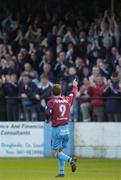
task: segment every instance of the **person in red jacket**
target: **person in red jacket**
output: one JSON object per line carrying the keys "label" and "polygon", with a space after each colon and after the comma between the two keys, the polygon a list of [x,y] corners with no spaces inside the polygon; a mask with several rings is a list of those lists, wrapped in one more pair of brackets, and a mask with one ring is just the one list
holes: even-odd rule
{"label": "person in red jacket", "polygon": [[104,80],[102,76],[98,76],[97,78],[96,76],[95,83],[91,84],[92,85],[88,87],[88,94],[92,97],[91,99],[91,103],[93,107],[93,121],[95,121],[100,122],[105,121],[105,99],[103,97],[103,92],[106,86],[106,83],[105,85]]}

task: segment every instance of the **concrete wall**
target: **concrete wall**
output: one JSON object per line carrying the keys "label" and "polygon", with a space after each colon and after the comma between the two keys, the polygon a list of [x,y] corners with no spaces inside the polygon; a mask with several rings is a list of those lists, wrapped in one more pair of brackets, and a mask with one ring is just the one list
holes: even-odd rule
{"label": "concrete wall", "polygon": [[106,158],[121,158],[121,123],[76,123],[74,127],[74,151],[75,155],[83,157],[87,157],[92,158],[90,157],[101,158],[99,157]]}

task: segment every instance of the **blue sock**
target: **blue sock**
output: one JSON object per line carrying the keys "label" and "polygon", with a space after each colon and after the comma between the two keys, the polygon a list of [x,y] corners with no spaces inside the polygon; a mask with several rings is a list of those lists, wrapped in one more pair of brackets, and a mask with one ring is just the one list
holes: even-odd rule
{"label": "blue sock", "polygon": [[67,155],[62,152],[59,152],[57,155],[57,159],[69,162],[71,162],[72,158],[71,157]]}
{"label": "blue sock", "polygon": [[61,160],[59,160],[59,174],[64,174],[65,166],[65,161]]}

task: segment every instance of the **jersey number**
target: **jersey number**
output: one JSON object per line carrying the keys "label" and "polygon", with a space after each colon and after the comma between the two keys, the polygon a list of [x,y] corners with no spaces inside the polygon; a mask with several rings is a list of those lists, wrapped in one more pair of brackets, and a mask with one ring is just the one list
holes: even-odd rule
{"label": "jersey number", "polygon": [[60,104],[62,105],[59,105],[59,110],[61,114],[61,117],[64,117],[66,110],[66,106],[64,104]]}

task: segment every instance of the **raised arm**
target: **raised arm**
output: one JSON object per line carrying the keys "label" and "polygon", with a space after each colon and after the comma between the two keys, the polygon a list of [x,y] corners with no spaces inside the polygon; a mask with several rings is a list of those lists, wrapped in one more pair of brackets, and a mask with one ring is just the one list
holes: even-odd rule
{"label": "raised arm", "polygon": [[68,97],[71,104],[71,106],[76,98],[78,91],[78,83],[75,79],[73,82],[73,88],[71,93]]}
{"label": "raised arm", "polygon": [[106,18],[108,18],[108,12],[109,11],[105,10],[103,18],[101,22],[101,34],[102,36],[105,31],[105,26]]}

